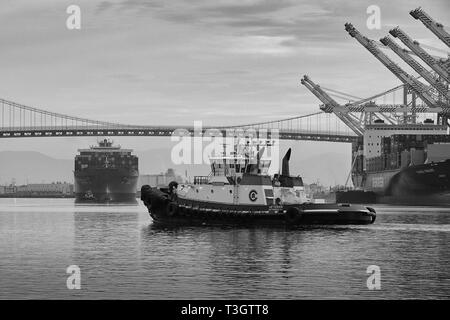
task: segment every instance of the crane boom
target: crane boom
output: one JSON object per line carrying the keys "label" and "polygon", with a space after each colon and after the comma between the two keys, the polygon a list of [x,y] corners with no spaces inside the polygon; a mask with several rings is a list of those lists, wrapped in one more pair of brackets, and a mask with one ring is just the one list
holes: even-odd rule
{"label": "crane boom", "polygon": [[365,37],[350,23],[346,23],[345,26],[346,31],[353,37],[371,53],[384,65],[395,75],[403,82],[413,88],[417,94],[428,106],[433,108],[437,107],[437,103],[428,92],[428,89],[419,81],[407,73],[377,48],[377,46],[372,43],[374,41]]}
{"label": "crane boom", "polygon": [[342,106],[341,105],[327,94],[320,86],[316,84],[306,75],[305,75],[301,81],[303,85],[304,84],[306,83],[308,84],[316,90],[326,101],[321,101],[325,103],[326,102],[335,108],[339,108]]}
{"label": "crane boom", "polygon": [[320,109],[327,113],[332,113],[334,107],[328,103],[326,98],[321,95],[316,89],[302,79],[301,82],[304,86],[308,88],[320,101],[324,103],[324,104],[320,106]]}
{"label": "crane boom", "polygon": [[413,52],[419,57],[430,67],[438,74],[448,82],[450,83],[450,74],[443,65],[429,54],[420,46],[418,42],[413,40],[405,33],[398,27],[390,30],[389,33],[393,36],[399,38],[403,43],[405,45]]}
{"label": "crane boom", "polygon": [[322,110],[329,113],[333,113],[342,121],[353,131],[358,135],[363,135],[364,130],[361,124],[356,122],[343,112],[342,113],[343,106],[342,106],[328,95],[328,94],[321,89],[319,85],[315,84],[309,77],[305,75],[301,80],[301,83],[306,87],[320,100],[324,103],[324,108],[321,107]]}
{"label": "crane boom", "polygon": [[450,47],[450,34],[445,31],[442,24],[435,21],[424,11],[419,7],[411,11],[410,10],[410,15],[416,19],[420,20],[426,27],[430,30],[442,41],[449,47]]}
{"label": "crane boom", "polygon": [[[417,113],[430,113],[430,108],[423,106],[412,107],[404,105],[384,104],[376,104],[373,102],[369,102],[359,105],[350,105],[346,106],[349,112],[369,112],[388,113],[411,112],[413,111]],[[441,112],[443,108],[438,108],[437,111]]]}
{"label": "crane boom", "polygon": [[[373,40],[373,44],[376,45],[382,49],[386,49],[386,48],[381,42]],[[434,59],[438,61],[445,60],[443,57],[441,57],[429,54]],[[428,47],[429,47],[429,49],[433,50],[444,51],[442,50],[434,47],[428,46],[423,45],[421,46]],[[406,52],[411,55],[417,55],[415,52],[405,49],[404,48],[405,52]],[[442,62],[443,64],[443,61]]]}
{"label": "crane boom", "polygon": [[389,47],[393,51],[402,59],[412,68],[418,73],[429,83],[441,93],[446,99],[450,99],[450,95],[448,90],[446,86],[436,77],[426,69],[407,53],[399,46],[388,36],[380,39],[380,42]]}

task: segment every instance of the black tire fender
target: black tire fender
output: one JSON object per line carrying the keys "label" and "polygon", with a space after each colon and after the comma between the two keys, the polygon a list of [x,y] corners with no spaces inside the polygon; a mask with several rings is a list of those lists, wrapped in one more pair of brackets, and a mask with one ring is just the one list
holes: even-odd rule
{"label": "black tire fender", "polygon": [[167,205],[166,210],[168,216],[176,216],[178,214],[179,210],[179,208],[177,204],[173,202],[169,202]]}
{"label": "black tire fender", "polygon": [[376,212],[374,208],[370,207],[366,207],[369,211],[371,214],[371,222],[370,222],[371,224],[375,222],[376,218]]}
{"label": "black tire fender", "polygon": [[147,194],[151,189],[152,188],[148,185],[143,185],[141,188],[141,200],[144,201],[151,202],[147,199],[147,197],[148,199]]}
{"label": "black tire fender", "polygon": [[174,193],[174,189],[177,189],[178,185],[179,184],[175,181],[171,181],[168,186],[169,192],[169,194],[173,194]]}
{"label": "black tire fender", "polygon": [[186,214],[186,210],[188,210],[184,207],[179,207],[179,208],[178,212],[180,216],[185,216]]}
{"label": "black tire fender", "polygon": [[301,219],[302,215],[300,209],[299,209],[295,207],[291,207],[289,208],[288,208],[285,214],[285,218],[287,223],[289,224],[293,224],[298,223]]}

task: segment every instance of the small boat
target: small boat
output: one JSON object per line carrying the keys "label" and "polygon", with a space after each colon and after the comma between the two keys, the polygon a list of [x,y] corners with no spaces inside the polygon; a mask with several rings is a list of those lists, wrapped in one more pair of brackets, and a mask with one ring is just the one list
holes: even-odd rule
{"label": "small boat", "polygon": [[261,157],[265,147],[258,147],[257,151],[240,153],[236,151],[227,156],[210,157],[211,173],[207,176],[196,176],[193,183],[179,184],[173,181],[165,188],[158,188],[145,185],[141,187],[141,199],[147,208],[155,224],[222,225],[257,225],[274,226],[325,225],[371,224],[375,221],[376,213],[373,208],[362,205],[340,204],[341,203],[324,204],[310,203],[305,200],[302,177],[292,177],[289,173],[290,148],[282,160],[282,173],[272,177],[267,174],[271,161]]}

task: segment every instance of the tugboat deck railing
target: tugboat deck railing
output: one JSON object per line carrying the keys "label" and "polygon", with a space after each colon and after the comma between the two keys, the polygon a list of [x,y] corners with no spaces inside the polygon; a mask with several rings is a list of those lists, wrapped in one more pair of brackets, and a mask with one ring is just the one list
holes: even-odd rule
{"label": "tugboat deck railing", "polygon": [[199,184],[208,184],[209,182],[210,176],[194,176],[194,185]]}

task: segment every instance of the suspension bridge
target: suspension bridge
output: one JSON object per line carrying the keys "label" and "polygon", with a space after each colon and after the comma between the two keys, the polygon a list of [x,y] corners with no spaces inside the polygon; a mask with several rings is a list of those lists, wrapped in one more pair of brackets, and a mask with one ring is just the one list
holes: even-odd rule
{"label": "suspension bridge", "polygon": [[[192,126],[151,126],[133,125],[100,121],[67,115],[27,106],[0,98],[1,119],[0,124],[0,138],[50,137],[93,136],[169,136],[175,134],[183,135],[187,134],[194,135],[197,129]],[[357,136],[345,124],[334,115],[320,112],[285,119],[224,127],[214,127],[206,126],[202,128],[202,134],[220,131],[224,135],[231,131],[241,131],[245,132],[258,131],[277,132],[280,139],[297,140],[311,140],[345,142],[352,142]]]}

